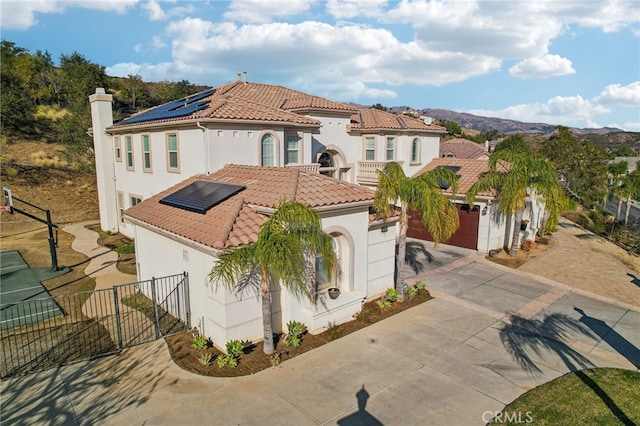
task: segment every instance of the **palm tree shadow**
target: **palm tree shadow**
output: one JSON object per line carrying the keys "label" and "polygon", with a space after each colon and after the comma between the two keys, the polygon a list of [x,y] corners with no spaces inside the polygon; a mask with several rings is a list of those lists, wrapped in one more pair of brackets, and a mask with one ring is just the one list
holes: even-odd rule
{"label": "palm tree shadow", "polygon": [[640,278],[639,278],[633,274],[629,273],[626,274],[628,275],[631,280],[630,282],[635,285],[639,287],[640,287]]}
{"label": "palm tree shadow", "polygon": [[565,343],[572,333],[580,333],[594,338],[589,328],[583,323],[561,313],[546,314],[542,319],[528,319],[514,314],[510,314],[507,322],[501,329],[499,333],[501,341],[509,353],[518,364],[522,368],[530,374],[538,374],[542,372],[533,359],[533,355],[541,356],[545,352],[551,352],[556,354],[570,371],[575,373],[578,378],[596,394],[616,417],[625,425],[635,425],[597,383],[586,374],[582,369],[595,367],[591,361]]}
{"label": "palm tree shadow", "polygon": [[416,275],[424,272],[426,264],[434,261],[434,256],[428,251],[423,243],[415,241],[407,241],[406,243],[405,264],[411,268]]}

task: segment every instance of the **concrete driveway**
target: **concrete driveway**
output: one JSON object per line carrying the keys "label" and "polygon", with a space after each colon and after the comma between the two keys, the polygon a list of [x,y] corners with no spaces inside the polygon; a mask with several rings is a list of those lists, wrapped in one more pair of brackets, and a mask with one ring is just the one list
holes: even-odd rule
{"label": "concrete driveway", "polygon": [[425,279],[435,299],[255,375],[241,378],[207,378],[187,373],[173,364],[163,341],[125,350],[121,355],[74,364],[59,369],[1,382],[2,424],[146,424],[284,425],[327,424],[351,425],[370,424],[403,425],[481,425],[524,392],[575,369],[589,367],[617,367],[637,370],[640,366],[640,308],[545,279],[492,264],[475,253],[445,246],[426,247],[433,260],[409,280]]}

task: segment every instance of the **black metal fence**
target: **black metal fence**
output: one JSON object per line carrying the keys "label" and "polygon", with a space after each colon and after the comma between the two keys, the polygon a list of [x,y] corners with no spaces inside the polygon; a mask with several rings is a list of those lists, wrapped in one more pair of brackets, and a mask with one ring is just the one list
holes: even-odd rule
{"label": "black metal fence", "polygon": [[113,288],[80,293],[73,295],[46,299],[0,305],[3,316],[0,326],[0,378],[8,377],[52,368],[76,361],[114,353],[128,347],[148,342],[188,330],[190,325],[188,277],[185,273],[144,281],[114,286]]}

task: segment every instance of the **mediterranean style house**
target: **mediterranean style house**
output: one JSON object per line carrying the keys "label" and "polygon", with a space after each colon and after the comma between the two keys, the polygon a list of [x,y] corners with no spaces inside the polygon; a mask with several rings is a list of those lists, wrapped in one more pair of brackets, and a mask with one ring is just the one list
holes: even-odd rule
{"label": "mediterranean style house", "polygon": [[[248,291],[240,294],[210,282],[207,277],[220,251],[256,241],[260,228],[284,197],[304,203],[316,209],[320,214],[324,231],[331,236],[337,260],[336,268],[330,278],[323,273],[320,259],[316,259],[316,273],[310,275],[309,286],[317,297],[310,300],[298,298],[276,285],[272,286],[273,318],[274,331],[279,332],[289,320],[301,321],[313,333],[322,331],[328,326],[348,321],[361,309],[362,303],[383,293],[388,287],[393,286],[395,257],[394,220],[378,220],[369,213],[374,193],[369,189],[298,168],[267,167],[240,165],[228,165],[208,175],[196,175],[152,196],[126,211],[124,217],[134,229],[138,275],[142,279],[173,274],[184,271],[188,273],[192,324],[221,348],[228,340],[259,340],[263,335],[261,307],[257,292]],[[340,288],[339,298],[331,299],[327,293],[328,288]]]}
{"label": "mediterranean style house", "polygon": [[446,129],[409,116],[399,116],[375,109],[359,109],[352,105],[340,103],[280,86],[248,82],[240,80],[144,111],[114,123],[112,111],[112,96],[100,88],[90,97],[101,223],[103,229],[133,237],[132,228],[121,213],[127,209],[171,186],[197,174],[207,175],[230,163],[272,167],[295,167],[363,186],[375,187],[377,180],[376,170],[383,168],[386,162],[395,161],[401,164],[406,174],[411,176],[439,154],[439,142]]}

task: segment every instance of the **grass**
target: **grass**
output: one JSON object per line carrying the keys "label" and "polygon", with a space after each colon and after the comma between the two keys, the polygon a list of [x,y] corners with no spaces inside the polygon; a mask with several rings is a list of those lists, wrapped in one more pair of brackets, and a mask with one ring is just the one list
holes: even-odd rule
{"label": "grass", "polygon": [[[531,418],[530,424],[541,425],[601,425],[640,424],[640,372],[610,368],[584,370],[568,374],[536,388],[522,395],[503,410],[502,417],[491,424],[517,424]],[[512,420],[505,422],[505,417]]]}

